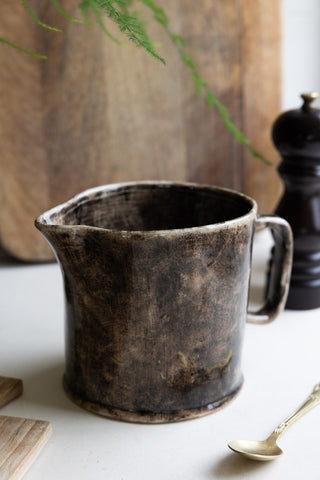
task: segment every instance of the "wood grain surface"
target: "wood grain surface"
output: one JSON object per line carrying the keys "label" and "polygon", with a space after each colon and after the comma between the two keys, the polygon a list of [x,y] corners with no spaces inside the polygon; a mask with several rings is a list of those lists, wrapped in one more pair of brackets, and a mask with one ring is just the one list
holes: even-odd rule
{"label": "wood grain surface", "polygon": [[[33,225],[34,218],[44,211],[89,187],[117,181],[156,179],[184,180],[226,186],[242,191],[256,198],[260,211],[271,212],[277,201],[281,185],[274,167],[268,167],[252,157],[227,131],[216,113],[208,109],[204,99],[196,97],[190,72],[181,61],[176,50],[159,25],[149,21],[149,32],[168,64],[164,66],[133,45],[116,46],[98,27],[70,23],[57,12],[49,1],[33,0],[29,2],[43,21],[63,29],[63,33],[50,32],[36,25],[19,2],[3,0],[0,4],[1,35],[32,49],[50,55],[47,61],[37,60],[1,45],[0,66],[0,86],[3,93],[0,114],[0,240],[3,248],[14,257],[24,260],[46,260],[52,257],[49,247]],[[227,105],[234,121],[259,150],[272,161],[277,157],[269,139],[271,124],[280,110],[280,15],[281,3],[277,0],[204,0],[197,2],[190,0],[162,0],[161,4],[172,20],[172,29],[186,38],[189,52],[203,76],[219,99]],[[78,0],[61,0],[61,4],[68,12],[79,17],[76,7]]]}
{"label": "wood grain surface", "polygon": [[[0,480],[17,480],[21,479],[51,435],[51,424],[46,421],[4,416],[0,416]],[[23,385],[20,379],[5,377],[0,377],[0,408],[21,395],[23,390]]]}
{"label": "wood grain surface", "polygon": [[49,422],[37,420],[5,416],[0,416],[0,476],[1,480],[17,480],[21,479],[51,435],[51,425]]}
{"label": "wood grain surface", "polygon": [[21,395],[23,391],[23,385],[21,380],[13,378],[5,377],[0,377],[0,408]]}

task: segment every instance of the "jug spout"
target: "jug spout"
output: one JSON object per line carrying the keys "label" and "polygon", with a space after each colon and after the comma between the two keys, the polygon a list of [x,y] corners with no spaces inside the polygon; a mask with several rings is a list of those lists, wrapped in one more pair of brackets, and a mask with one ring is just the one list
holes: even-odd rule
{"label": "jug spout", "polygon": [[63,228],[51,221],[46,218],[46,214],[39,216],[35,221],[35,226],[40,232],[49,244],[52,250],[56,257],[58,257],[59,246],[61,243],[61,235],[63,235]]}
{"label": "jug spout", "polygon": [[[70,200],[55,207],[47,211],[35,219],[35,226],[47,240],[57,257],[60,258],[66,250],[73,249],[77,244],[82,243],[83,235],[85,236],[85,231],[95,224],[94,212],[100,210],[94,207],[101,198],[94,188],[84,192],[84,195],[80,194],[75,196]],[[88,202],[89,193],[93,199]]]}
{"label": "jug spout", "polygon": [[52,226],[46,222],[43,215],[41,215],[35,220],[34,224],[37,229],[38,229],[45,239],[49,244],[55,255],[56,253],[54,246],[55,244],[54,238],[55,240],[55,236],[51,233],[54,233],[51,231],[52,227]]}

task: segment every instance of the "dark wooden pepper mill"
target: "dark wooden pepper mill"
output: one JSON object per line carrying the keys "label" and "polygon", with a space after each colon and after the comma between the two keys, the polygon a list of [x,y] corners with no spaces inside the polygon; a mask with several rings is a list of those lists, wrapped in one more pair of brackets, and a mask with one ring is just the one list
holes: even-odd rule
{"label": "dark wooden pepper mill", "polygon": [[272,134],[273,142],[283,158],[278,170],[284,182],[285,190],[275,213],[289,221],[293,231],[294,245],[293,266],[291,283],[286,308],[298,310],[315,308],[320,307],[320,109],[313,108],[311,104],[319,95],[315,93],[301,95],[304,103],[300,109],[285,112],[278,117],[273,125]]}

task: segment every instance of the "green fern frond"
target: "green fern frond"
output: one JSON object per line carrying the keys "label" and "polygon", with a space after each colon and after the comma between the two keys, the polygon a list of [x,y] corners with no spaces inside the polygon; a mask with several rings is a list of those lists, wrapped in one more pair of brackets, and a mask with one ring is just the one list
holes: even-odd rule
{"label": "green fern frond", "polygon": [[48,25],[42,22],[39,18],[31,8],[27,1],[28,0],[22,0],[22,3],[32,18],[36,21],[38,25],[42,26],[44,28],[55,31],[56,32],[62,32],[62,30]]}
{"label": "green fern frond", "polygon": [[63,10],[58,1],[59,0],[50,0],[51,2],[59,13],[64,17],[70,21],[72,22],[79,23],[83,23],[83,21],[75,18],[73,17]]}
{"label": "green fern frond", "polygon": [[2,37],[0,37],[0,43],[2,43],[11,47],[21,52],[29,55],[36,58],[41,59],[47,59],[47,56],[45,55],[39,54],[37,53],[24,48]]}
{"label": "green fern frond", "polygon": [[81,3],[79,7],[81,11],[85,13],[85,17],[84,17],[87,23],[88,23],[88,13],[89,9],[91,9],[98,24],[103,31],[111,40],[120,45],[121,43],[118,39],[113,36],[106,27],[103,20],[102,15],[96,4],[96,2],[92,0],[86,0]]}
{"label": "green fern frond", "polygon": [[79,6],[78,8],[79,8],[81,12],[84,19],[84,22],[90,27],[92,27],[92,24],[90,20],[89,19],[89,9],[90,11],[89,5],[87,2],[85,5],[83,1]]}
{"label": "green fern frond", "polygon": [[88,18],[88,10],[91,8],[99,24],[107,34],[109,36],[118,43],[121,43],[113,37],[105,27],[104,24],[102,14],[106,15],[110,19],[117,25],[121,33],[125,35],[129,40],[139,47],[143,48],[155,58],[165,64],[165,61],[157,52],[149,37],[145,27],[145,23],[141,19],[137,12],[129,13],[128,7],[132,4],[132,0],[83,0],[80,5],[80,9],[86,13],[86,18]]}

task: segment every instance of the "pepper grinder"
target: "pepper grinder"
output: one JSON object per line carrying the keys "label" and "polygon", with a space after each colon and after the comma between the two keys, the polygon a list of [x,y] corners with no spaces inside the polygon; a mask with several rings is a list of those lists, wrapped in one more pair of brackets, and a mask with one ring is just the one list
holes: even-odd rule
{"label": "pepper grinder", "polygon": [[272,129],[272,139],[282,158],[278,171],[284,183],[285,191],[276,209],[275,213],[288,221],[292,228],[294,240],[294,247],[292,276],[286,308],[295,310],[310,309],[320,307],[320,109],[312,107],[312,103],[319,95],[315,93],[301,94],[303,103],[301,108],[282,113],[276,120]]}

